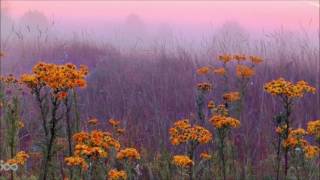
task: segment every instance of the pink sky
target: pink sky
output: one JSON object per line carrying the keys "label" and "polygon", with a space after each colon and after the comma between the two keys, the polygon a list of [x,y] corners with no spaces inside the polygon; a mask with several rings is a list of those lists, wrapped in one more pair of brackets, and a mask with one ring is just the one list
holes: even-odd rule
{"label": "pink sky", "polygon": [[277,28],[282,26],[288,29],[296,29],[302,27],[315,30],[319,29],[319,5],[317,1],[268,1],[257,2],[253,1],[187,1],[174,1],[172,2],[166,1],[85,1],[9,1],[10,12],[13,16],[18,17],[29,10],[39,10],[50,16],[54,15],[55,19],[59,21],[64,21],[64,23],[75,23],[88,22],[93,23],[123,20],[128,14],[133,13],[139,15],[147,23],[157,23],[182,24],[197,25],[220,24],[226,21],[236,21],[248,28],[262,29]]}

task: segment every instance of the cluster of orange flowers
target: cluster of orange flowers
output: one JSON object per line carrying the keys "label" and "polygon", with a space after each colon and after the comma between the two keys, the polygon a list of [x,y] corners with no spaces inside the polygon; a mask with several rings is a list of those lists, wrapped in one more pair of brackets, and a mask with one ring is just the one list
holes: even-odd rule
{"label": "cluster of orange flowers", "polygon": [[[255,73],[254,69],[254,65],[259,64],[263,61],[261,57],[257,56],[247,56],[243,54],[229,55],[231,54],[226,54],[218,56],[218,60],[222,61],[225,64],[232,61],[233,60],[237,61],[238,63],[236,67],[236,75],[240,78],[248,78],[252,77]],[[211,73],[212,73],[223,76],[226,75],[227,70],[226,69],[225,67],[216,68],[209,66],[205,66],[201,67],[196,71],[198,75],[205,75]],[[240,63],[241,62],[245,61],[248,59],[252,63],[250,66],[250,67]]]}
{"label": "cluster of orange flowers", "polygon": [[263,61],[261,57],[257,56],[249,56],[249,58],[253,64],[259,64]]}
{"label": "cluster of orange flowers", "polygon": [[288,148],[292,148],[292,149],[298,146],[299,145],[304,146],[308,143],[303,138],[306,134],[305,130],[301,128],[297,128],[299,129],[289,130],[289,134],[288,138],[284,140],[283,145],[284,147]]}
{"label": "cluster of orange flowers", "polygon": [[319,156],[320,149],[318,147],[310,145],[306,145],[308,146],[304,146],[303,149],[306,157],[310,159],[311,158],[313,158],[317,156],[318,154]]}
{"label": "cluster of orange flowers", "polygon": [[87,170],[88,169],[88,165],[84,158],[77,156],[73,156],[65,158],[65,161],[68,166],[81,166],[83,170]]}
{"label": "cluster of orange flowers", "polygon": [[219,128],[217,129],[224,128],[236,128],[240,126],[240,121],[234,118],[230,117],[223,116],[219,115],[216,115],[212,116],[209,120],[215,128]]}
{"label": "cluster of orange flowers", "polygon": [[312,121],[308,122],[307,129],[308,134],[313,135],[314,135],[317,141],[320,142],[320,120],[314,120],[316,121]]}
{"label": "cluster of orange flowers", "polygon": [[279,79],[269,82],[264,85],[264,90],[269,93],[273,95],[285,96],[289,98],[301,97],[306,93],[315,93],[316,89],[308,84],[307,82],[303,81],[299,81],[296,83],[295,84],[282,78],[279,78]]}
{"label": "cluster of orange flowers", "polygon": [[306,134],[307,136],[307,132],[303,129],[301,128],[297,128],[299,129],[289,130],[289,136],[283,142],[284,149],[285,148],[295,151],[297,149],[302,149],[304,153],[307,158],[312,158],[318,155],[319,153],[320,152],[318,147],[311,145],[304,139],[303,139]]}
{"label": "cluster of orange flowers", "polygon": [[211,91],[213,87],[212,88],[212,84],[204,82],[202,83],[197,84],[198,91],[199,90],[200,90],[204,92],[206,92]]}
{"label": "cluster of orange flowers", "polygon": [[120,126],[120,121],[112,118],[108,120],[108,123],[112,126],[115,131],[116,134],[119,135],[123,135],[125,131],[125,129],[118,126]]}
{"label": "cluster of orange flowers", "polygon": [[15,75],[10,74],[7,76],[0,76],[0,81],[7,84],[15,84],[19,82],[14,76]]}
{"label": "cluster of orange flowers", "polygon": [[186,168],[191,166],[195,163],[187,156],[183,155],[175,155],[173,158],[172,163],[177,166],[182,168]]}
{"label": "cluster of orange flowers", "polygon": [[212,113],[221,115],[222,116],[227,116],[229,115],[229,111],[224,104],[215,105],[213,101],[209,101],[208,106],[208,107],[212,112]]}
{"label": "cluster of orange flowers", "polygon": [[25,151],[21,151],[17,153],[14,158],[7,160],[8,165],[9,164],[13,164],[24,165],[27,160],[29,157],[29,156]]}
{"label": "cluster of orange flowers", "polygon": [[141,158],[139,152],[134,148],[126,148],[122,150],[120,150],[117,154],[117,159],[122,160],[126,159],[133,160],[139,160]]}
{"label": "cluster of orange flowers", "polygon": [[108,180],[125,180],[127,179],[127,175],[125,171],[121,170],[120,171],[115,169],[111,169],[108,173]]}
{"label": "cluster of orange flowers", "polygon": [[240,93],[236,91],[237,92],[230,92],[226,93],[223,95],[223,99],[228,102],[234,102],[239,100],[240,98]]}
{"label": "cluster of orange flowers", "polygon": [[248,78],[252,77],[255,73],[255,71],[251,68],[245,65],[237,65],[236,68],[236,75],[241,78]]}
{"label": "cluster of orange flowers", "polygon": [[213,71],[213,73],[218,75],[223,76],[226,74],[226,69],[222,67],[220,68],[215,68]]}
{"label": "cluster of orange flowers", "polygon": [[120,148],[120,144],[117,140],[112,137],[111,133],[95,130],[89,133],[87,132],[80,132],[73,135],[73,139],[76,143],[74,152],[74,156],[65,158],[65,162],[69,165],[81,165],[85,170],[86,168],[86,164],[85,159],[90,157],[97,158],[106,158],[108,155],[108,151],[112,148],[119,150]]}
{"label": "cluster of orange flowers", "polygon": [[91,156],[104,158],[107,157],[107,153],[105,149],[101,147],[91,147],[87,145],[83,144],[77,144],[75,147],[75,148],[74,152],[75,156],[82,156],[91,157]]}
{"label": "cluster of orange flowers", "polygon": [[227,63],[231,61],[232,59],[233,61],[233,56],[229,54],[223,54],[225,55],[220,55],[219,54],[218,59],[224,63]]}
{"label": "cluster of orange flowers", "polygon": [[248,59],[249,60],[254,64],[258,64],[262,62],[263,61],[261,57],[257,56],[247,56],[243,54],[229,55],[231,54],[226,54],[218,56],[218,59],[224,63],[227,63],[233,60],[235,60],[239,62],[244,61]]}
{"label": "cluster of orange flowers", "polygon": [[222,68],[215,68],[211,66],[205,66],[198,68],[196,72],[199,75],[206,75],[210,73],[213,73],[219,75],[225,75],[226,73],[226,72],[225,68],[221,67]]}
{"label": "cluster of orange flowers", "polygon": [[120,149],[120,145],[119,141],[115,140],[109,132],[105,132],[97,130],[95,130],[89,133],[87,132],[81,132],[74,134],[73,138],[74,140],[77,144],[85,144],[92,147],[101,147],[107,150],[111,148],[116,148],[114,149],[118,150]]}
{"label": "cluster of orange flowers", "polygon": [[195,125],[192,127],[188,119],[184,119],[176,122],[175,122],[173,127],[169,129],[170,138],[171,142],[173,145],[177,145],[188,142],[189,141],[193,141],[201,144],[205,144],[212,140],[212,134],[206,129],[200,126],[196,125]]}
{"label": "cluster of orange flowers", "polygon": [[196,72],[197,72],[198,75],[203,75],[207,74],[214,69],[213,68],[213,67],[212,67],[205,66],[198,68]]}
{"label": "cluster of orange flowers", "polygon": [[41,87],[46,86],[53,90],[53,92],[57,95],[59,99],[64,99],[67,95],[67,90],[78,87],[82,88],[86,86],[86,82],[85,78],[88,73],[88,67],[81,65],[79,69],[73,64],[69,64],[60,65],[41,62],[33,67],[33,74],[23,74],[21,77],[21,81],[30,88],[33,89]]}

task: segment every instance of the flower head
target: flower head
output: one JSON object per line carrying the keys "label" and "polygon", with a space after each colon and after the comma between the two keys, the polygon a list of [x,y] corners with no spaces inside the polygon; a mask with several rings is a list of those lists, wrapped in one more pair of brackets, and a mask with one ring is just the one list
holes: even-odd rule
{"label": "flower head", "polygon": [[31,89],[40,88],[38,87],[46,86],[54,92],[58,99],[62,100],[66,95],[67,90],[79,87],[82,88],[86,86],[86,82],[85,78],[88,74],[88,70],[86,66],[81,66],[78,68],[72,64],[68,64],[60,65],[40,62],[33,67],[33,73],[29,74],[25,74],[21,76],[21,82]]}
{"label": "flower head", "polygon": [[253,64],[259,64],[263,61],[261,57],[257,56],[249,56],[250,59]]}
{"label": "flower head", "polygon": [[66,157],[64,160],[67,165],[70,166],[81,166],[84,171],[85,169],[85,172],[88,168],[89,167],[85,160],[81,157],[77,156],[69,156],[71,157]]}
{"label": "flower head", "polygon": [[234,55],[233,58],[234,59],[239,62],[244,61],[246,60],[246,56],[243,54],[236,54],[238,55]]}
{"label": "flower head", "polygon": [[19,151],[13,158],[8,160],[7,163],[11,164],[15,164],[24,165],[27,160],[29,157],[29,155],[24,151]]}
{"label": "flower head", "polygon": [[215,68],[213,71],[213,73],[219,75],[223,76],[227,73],[226,72],[225,68],[221,67],[222,68]]}
{"label": "flower head", "polygon": [[198,75],[205,75],[209,73],[211,69],[209,68],[211,67],[205,66],[198,68],[196,72],[197,72]]}
{"label": "flower head", "polygon": [[108,173],[108,180],[125,180],[127,179],[127,175],[125,171],[121,170],[120,171],[115,169],[111,169]]}
{"label": "flower head", "polygon": [[214,115],[214,116],[209,119],[209,120],[214,127],[218,129],[223,128],[236,128],[240,126],[240,121],[234,118],[222,116],[220,115]]}
{"label": "flower head", "polygon": [[172,163],[177,166],[182,168],[186,168],[192,166],[194,164],[192,160],[187,156],[183,155],[175,155],[173,158]]}
{"label": "flower head", "polygon": [[289,98],[292,98],[303,97],[305,93],[315,93],[316,89],[308,84],[307,82],[303,81],[299,81],[296,83],[295,84],[282,78],[278,78],[280,79],[274,80],[269,82],[264,85],[264,90],[269,93],[276,96],[285,96]]}
{"label": "flower head", "polygon": [[305,146],[309,144],[308,143],[307,141],[303,139],[306,134],[305,130],[301,128],[297,128],[299,129],[289,130],[289,134],[287,138],[283,141],[283,147],[289,149],[294,149],[298,147],[300,148]]}
{"label": "flower head", "polygon": [[206,129],[202,127],[197,125],[191,126],[188,119],[184,119],[176,122],[175,122],[173,127],[169,129],[170,138],[171,142],[173,145],[177,145],[191,141],[196,142],[201,144],[205,144],[212,140],[212,134]]}
{"label": "flower head", "polygon": [[248,78],[252,77],[255,73],[255,71],[251,68],[245,65],[237,65],[236,70],[236,75],[240,78]]}
{"label": "flower head", "polygon": [[207,92],[212,90],[212,84],[204,82],[205,83],[201,83],[197,84],[197,89],[203,92]]}
{"label": "flower head", "polygon": [[311,135],[314,135],[318,142],[319,141],[320,143],[320,120],[314,120],[316,121],[312,121],[308,122],[307,127],[307,133]]}
{"label": "flower head", "polygon": [[125,148],[127,149],[120,150],[117,154],[117,159],[121,160],[126,159],[135,160],[139,160],[141,158],[139,152],[134,148]]}
{"label": "flower head", "polygon": [[231,56],[233,55],[226,54],[218,56],[218,60],[222,61],[223,63],[227,63],[231,61],[233,57]]}
{"label": "flower head", "polygon": [[303,148],[305,155],[306,158],[310,159],[315,157],[319,155],[320,150],[317,146],[307,145],[308,146],[304,146]]}
{"label": "flower head", "polygon": [[240,93],[238,92],[227,92],[229,93],[225,93],[223,96],[223,99],[228,102],[232,102],[237,101],[240,99]]}

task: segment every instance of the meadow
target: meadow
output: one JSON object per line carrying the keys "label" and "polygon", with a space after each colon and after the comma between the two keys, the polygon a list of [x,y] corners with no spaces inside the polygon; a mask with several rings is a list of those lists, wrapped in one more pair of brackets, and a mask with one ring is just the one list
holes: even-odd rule
{"label": "meadow", "polygon": [[[319,39],[314,39],[305,34],[290,34],[281,30],[270,33],[266,37],[254,40],[244,37],[225,35],[214,36],[205,41],[205,46],[195,49],[179,45],[158,44],[150,47],[148,51],[137,48],[123,50],[109,43],[98,43],[85,36],[67,40],[49,40],[44,36],[32,39],[20,38],[19,34],[11,41],[1,38],[1,92],[0,155],[1,164],[0,179],[23,180],[42,179],[84,180],[117,179],[156,179],[221,179],[225,180],[240,179],[306,179],[315,180],[320,178],[320,106]],[[3,170],[6,166],[17,165],[17,170]]]}

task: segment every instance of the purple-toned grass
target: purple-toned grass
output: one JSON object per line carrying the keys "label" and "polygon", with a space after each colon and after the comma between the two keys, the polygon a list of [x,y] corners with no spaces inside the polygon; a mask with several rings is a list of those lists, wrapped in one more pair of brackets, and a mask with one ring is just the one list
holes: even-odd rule
{"label": "purple-toned grass", "polygon": [[[24,72],[30,72],[33,65],[39,60],[55,63],[71,62],[77,64],[84,64],[89,66],[90,74],[88,78],[88,88],[79,91],[79,104],[82,121],[95,117],[106,123],[100,126],[105,129],[107,120],[111,118],[120,119],[126,128],[126,134],[125,142],[129,145],[133,144],[141,148],[145,148],[152,152],[160,151],[165,148],[172,149],[168,137],[168,129],[176,119],[192,117],[196,110],[195,103],[195,84],[204,80],[195,73],[197,68],[203,65],[221,66],[216,57],[223,53],[245,53],[249,55],[258,55],[264,57],[264,62],[256,68],[256,75],[251,80],[245,100],[245,110],[242,115],[240,128],[236,130],[233,134],[238,153],[238,158],[243,161],[250,157],[256,170],[256,174],[265,173],[260,162],[268,157],[275,150],[272,144],[274,140],[274,126],[272,117],[282,109],[276,99],[263,91],[263,83],[279,77],[283,77],[292,81],[305,80],[317,88],[317,93],[313,95],[307,95],[298,102],[293,111],[293,123],[295,127],[305,127],[308,120],[320,119],[320,97],[319,46],[306,37],[302,38],[287,37],[280,32],[276,32],[267,37],[257,41],[246,40],[245,43],[239,42],[228,42],[215,38],[206,46],[197,51],[177,46],[174,50],[161,47],[154,47],[147,51],[143,50],[133,50],[123,51],[110,45],[103,45],[84,40],[60,41],[39,44],[35,46],[33,42],[22,42],[18,39],[7,46],[6,57],[2,62],[3,74],[12,73],[18,75]],[[27,94],[23,100],[23,113],[26,128],[23,132],[26,139],[28,139],[22,144],[26,146],[32,143],[32,137],[36,137],[40,130],[40,122],[34,100]],[[220,77],[214,77],[214,90],[207,98],[217,101],[221,97],[224,84]]]}

